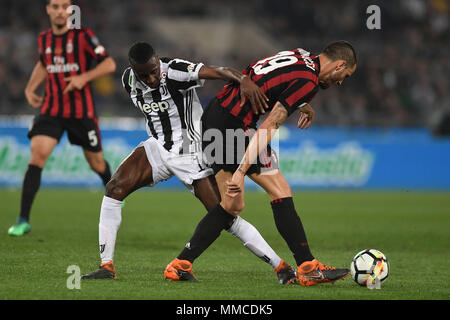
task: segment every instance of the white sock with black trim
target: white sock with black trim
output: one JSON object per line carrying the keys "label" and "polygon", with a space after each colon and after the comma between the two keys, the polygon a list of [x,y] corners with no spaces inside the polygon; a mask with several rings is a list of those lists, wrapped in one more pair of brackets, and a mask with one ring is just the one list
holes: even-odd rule
{"label": "white sock with black trim", "polygon": [[113,261],[117,233],[121,223],[121,217],[122,205],[123,201],[119,201],[106,196],[104,196],[101,207],[99,227],[99,234],[100,256],[102,263]]}
{"label": "white sock with black trim", "polygon": [[241,240],[246,248],[247,248],[253,253],[264,261],[270,264],[273,268],[277,268],[282,260],[274,251],[270,246],[264,239],[257,229],[251,224],[249,222],[238,216],[234,221],[231,227],[227,231],[229,232]]}

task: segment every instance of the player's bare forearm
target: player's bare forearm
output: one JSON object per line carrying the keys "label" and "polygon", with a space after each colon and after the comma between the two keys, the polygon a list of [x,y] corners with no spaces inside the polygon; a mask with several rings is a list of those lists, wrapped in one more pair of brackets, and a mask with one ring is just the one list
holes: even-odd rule
{"label": "player's bare forearm", "polygon": [[237,83],[241,83],[241,82],[246,76],[241,73],[237,70],[232,68],[226,67],[219,67],[207,66],[203,65],[199,71],[199,78],[204,79],[221,79],[227,81],[232,81]]}
{"label": "player's bare forearm", "polygon": [[277,102],[272,110],[257,130],[251,139],[247,148],[244,156],[237,170],[244,174],[245,174],[250,167],[256,160],[259,154],[265,149],[272,139],[275,134],[277,130],[288,117],[288,113],[284,106],[281,103]]}
{"label": "player's bare forearm", "polygon": [[64,90],[62,94],[66,94],[71,91],[76,90],[81,90],[89,82],[100,77],[110,73],[114,72],[116,68],[116,65],[114,61],[111,57],[108,57],[100,63],[93,69],[79,75],[64,78],[64,81],[68,82],[68,84]]}
{"label": "player's bare forearm", "polygon": [[41,62],[42,61],[38,61],[33,70],[25,89],[25,92],[35,92],[35,91],[39,86],[46,78],[47,76],[47,72],[44,66]]}
{"label": "player's bare forearm", "polygon": [[42,82],[46,79],[47,75],[47,71],[43,64],[39,60],[34,68],[29,80],[25,89],[25,96],[29,104],[34,108],[38,108],[42,105],[43,101],[43,97],[40,96],[35,93],[36,90]]}
{"label": "player's bare forearm", "polygon": [[199,71],[199,78],[204,79],[222,79],[222,80],[235,82],[240,84],[241,103],[241,107],[247,102],[245,101],[250,101],[251,108],[255,114],[261,113],[265,113],[265,111],[268,107],[267,103],[269,99],[268,99],[264,93],[249,77],[241,73],[237,70],[232,68],[226,67],[213,67],[203,66]]}
{"label": "player's bare forearm", "polygon": [[94,68],[90,70],[83,74],[86,80],[86,82],[89,82],[98,78],[105,75],[112,73],[116,70],[116,64],[114,60],[110,57],[108,57],[100,63]]}

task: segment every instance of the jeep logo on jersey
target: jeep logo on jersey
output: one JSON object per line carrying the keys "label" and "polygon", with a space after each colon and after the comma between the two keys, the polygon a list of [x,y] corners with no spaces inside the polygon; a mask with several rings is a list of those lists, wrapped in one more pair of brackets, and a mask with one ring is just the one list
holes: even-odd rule
{"label": "jeep logo on jersey", "polygon": [[152,112],[165,112],[169,107],[170,106],[168,102],[164,101],[147,103],[142,104],[139,100],[137,103],[137,104],[141,111],[148,114]]}

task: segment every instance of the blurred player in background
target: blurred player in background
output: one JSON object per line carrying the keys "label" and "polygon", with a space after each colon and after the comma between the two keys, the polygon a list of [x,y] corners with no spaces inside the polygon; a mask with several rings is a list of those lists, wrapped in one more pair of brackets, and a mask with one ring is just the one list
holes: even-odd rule
{"label": "blurred player in background", "polygon": [[[123,161],[108,183],[101,207],[99,229],[99,240],[101,264],[99,268],[81,279],[95,279],[118,278],[113,261],[116,238],[122,219],[121,212],[123,201],[129,194],[144,186],[153,186],[160,182],[176,176],[202,203],[208,212],[220,203],[220,195],[212,170],[204,164],[201,149],[202,133],[200,120],[203,110],[195,89],[203,86],[205,79],[220,79],[234,83],[240,90],[239,103],[243,105],[246,100],[256,113],[264,111],[266,97],[256,85],[245,75],[236,70],[230,68],[206,66],[202,63],[194,63],[181,59],[159,58],[150,44],[141,42],[132,46],[129,52],[130,67],[125,70],[122,79],[122,83],[136,107],[140,109],[146,118],[147,130],[150,138],[142,143]],[[240,217],[229,221],[225,229],[242,241],[247,248],[274,268],[280,283],[287,284],[297,281],[294,270],[281,259],[266,242],[254,226]],[[190,269],[183,268],[183,262],[180,262],[180,271],[172,273],[171,280],[196,280]]]}
{"label": "blurred player in background", "polygon": [[[25,90],[26,99],[33,108],[40,108],[40,114],[35,117],[28,133],[30,139],[31,155],[28,167],[23,182],[20,214],[15,225],[8,230],[8,235],[21,236],[31,231],[31,226],[29,222],[32,203],[40,186],[42,171],[49,156],[66,130],[70,143],[82,147],[86,159],[92,170],[98,174],[102,180],[105,186],[111,176],[109,165],[105,160],[103,156],[100,133],[91,88],[89,82],[97,78],[115,71],[115,63],[90,29],[79,26],[68,26],[68,20],[70,15],[67,11],[72,4],[70,0],[48,0],[46,10],[50,20],[51,28],[39,34],[38,41],[40,59],[35,66]],[[46,79],[45,96],[41,97],[36,94],[36,89]],[[93,60],[97,60],[98,64],[95,68],[89,69]]]}
{"label": "blurred player in background", "polygon": [[[219,236],[221,231],[244,209],[244,180],[245,174],[265,190],[270,198],[276,227],[288,245],[296,261],[299,283],[306,286],[335,281],[348,275],[349,269],[338,269],[324,265],[316,260],[310,251],[303,226],[295,208],[290,187],[278,168],[276,155],[269,144],[276,131],[288,117],[299,109],[301,113],[298,123],[300,129],[308,128],[313,121],[314,111],[309,104],[320,88],[325,89],[334,85],[341,85],[344,80],[356,71],[356,55],[354,49],[348,42],[338,41],[327,46],[322,54],[315,56],[302,49],[284,51],[258,61],[249,66],[242,72],[258,85],[269,99],[268,103],[270,113],[257,129],[259,115],[255,114],[248,104],[243,105],[239,104],[239,88],[233,83],[227,84],[208,105],[202,117],[203,130],[219,130],[224,138],[222,149],[223,159],[211,158],[207,161],[213,168],[221,195],[221,203],[208,213],[198,225],[189,243],[175,260],[168,265],[164,273],[169,278],[180,269],[180,260],[188,268],[192,268],[193,261]],[[205,156],[209,156],[207,151],[212,143],[203,136],[203,145]],[[245,141],[245,155],[238,155],[239,147],[237,140]],[[240,134],[238,140],[224,132],[234,128],[236,135]],[[226,160],[230,157],[235,160],[229,164]]]}

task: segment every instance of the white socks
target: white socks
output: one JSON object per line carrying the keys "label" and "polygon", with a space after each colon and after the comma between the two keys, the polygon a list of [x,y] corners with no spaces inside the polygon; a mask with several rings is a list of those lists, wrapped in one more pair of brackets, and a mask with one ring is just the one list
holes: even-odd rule
{"label": "white socks", "polygon": [[[121,222],[122,201],[118,201],[104,195],[101,207],[99,227],[99,235],[100,255],[102,263],[113,261],[116,239]],[[240,239],[249,250],[264,261],[270,264],[273,268],[277,268],[282,260],[274,251],[264,239],[256,228],[250,223],[238,216],[234,221],[233,225],[227,231]]]}
{"label": "white socks", "polygon": [[264,239],[256,228],[251,224],[245,220],[238,216],[235,220],[232,226],[227,231],[234,235],[242,241],[245,247],[246,247],[253,253],[264,261],[272,265],[273,268],[277,268],[282,260],[274,251]]}
{"label": "white socks", "polygon": [[99,227],[99,235],[100,255],[102,263],[113,261],[115,245],[117,233],[121,223],[121,217],[122,205],[123,201],[119,201],[105,196],[104,195],[101,207]]}

